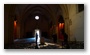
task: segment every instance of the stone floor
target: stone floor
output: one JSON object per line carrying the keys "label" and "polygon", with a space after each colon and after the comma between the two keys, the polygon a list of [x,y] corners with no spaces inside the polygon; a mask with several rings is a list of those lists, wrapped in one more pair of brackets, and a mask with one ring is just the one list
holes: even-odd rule
{"label": "stone floor", "polygon": [[[84,49],[84,42],[69,42],[69,48],[66,48],[64,45],[63,48],[61,44],[54,43],[50,40],[49,39],[45,39],[45,44],[40,44],[40,41],[38,44],[38,49]],[[12,45],[5,46],[7,47],[4,49],[36,49],[35,46],[36,48],[35,38],[26,38],[24,39],[17,39],[13,41],[16,42]]]}

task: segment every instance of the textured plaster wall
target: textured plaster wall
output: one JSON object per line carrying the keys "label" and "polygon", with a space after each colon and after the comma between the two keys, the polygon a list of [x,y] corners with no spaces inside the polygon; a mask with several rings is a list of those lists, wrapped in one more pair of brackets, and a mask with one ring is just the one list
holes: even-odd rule
{"label": "textured plaster wall", "polygon": [[[79,41],[84,41],[84,11],[78,13],[77,11],[77,7],[74,5],[70,7],[71,9],[69,12],[69,16],[70,28],[70,41],[76,41],[74,40]],[[71,8],[71,7],[72,7],[73,8]],[[76,12],[75,13],[75,11],[76,11]]]}

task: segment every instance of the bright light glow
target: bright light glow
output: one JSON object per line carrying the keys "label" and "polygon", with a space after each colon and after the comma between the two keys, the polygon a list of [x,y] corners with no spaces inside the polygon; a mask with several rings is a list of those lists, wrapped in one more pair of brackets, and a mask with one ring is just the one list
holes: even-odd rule
{"label": "bright light glow", "polygon": [[39,30],[37,30],[38,38],[37,42],[40,43],[40,34]]}
{"label": "bright light glow", "polygon": [[37,28],[35,31],[35,38],[36,36],[36,32],[38,34],[38,38],[37,43],[40,44],[40,32]]}
{"label": "bright light glow", "polygon": [[38,20],[39,20],[39,16],[35,16],[35,19]]}

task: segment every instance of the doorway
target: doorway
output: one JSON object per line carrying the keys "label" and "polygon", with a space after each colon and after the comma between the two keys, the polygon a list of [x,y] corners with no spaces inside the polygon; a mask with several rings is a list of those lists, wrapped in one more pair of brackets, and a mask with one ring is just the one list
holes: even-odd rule
{"label": "doorway", "polygon": [[34,34],[36,40],[36,32],[38,36],[37,43],[40,44],[40,36],[41,38],[40,30],[39,29],[35,29],[35,33]]}
{"label": "doorway", "polygon": [[63,25],[65,25],[63,16],[61,14],[58,20],[58,37],[60,40],[64,40],[63,33],[62,35],[62,31],[64,31],[65,26]]}

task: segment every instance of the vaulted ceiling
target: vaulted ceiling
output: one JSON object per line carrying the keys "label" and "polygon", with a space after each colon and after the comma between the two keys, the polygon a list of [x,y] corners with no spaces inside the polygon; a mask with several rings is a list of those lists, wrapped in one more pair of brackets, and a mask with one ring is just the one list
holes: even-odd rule
{"label": "vaulted ceiling", "polygon": [[56,13],[60,13],[61,12],[60,7],[58,4],[17,4],[16,7],[16,15],[18,16],[22,16],[22,19],[20,19],[24,21],[24,22],[28,20],[29,19],[30,21],[30,19],[35,17],[37,15],[41,17],[39,18],[43,18],[49,22],[49,23],[52,22],[53,18],[58,14]]}
{"label": "vaulted ceiling", "polygon": [[[31,32],[37,28],[44,32],[48,32],[49,29],[50,31],[50,29],[53,25],[57,25],[58,21],[58,20],[60,17],[58,16],[62,15],[64,18],[65,20],[65,16],[67,18],[69,14],[68,13],[68,9],[67,4],[11,4],[7,5],[6,3],[5,8],[5,12],[6,10],[5,14],[9,17],[8,18],[10,21],[12,18],[13,22],[16,17],[17,23],[17,28],[21,30],[22,35],[21,36],[25,35],[23,34],[27,32],[28,32],[32,31]],[[36,22],[35,17],[36,15],[40,17],[39,21],[38,19],[38,23],[37,25],[37,20]]]}

